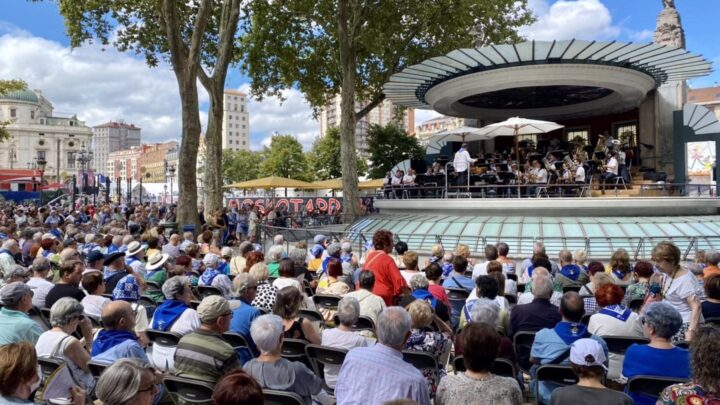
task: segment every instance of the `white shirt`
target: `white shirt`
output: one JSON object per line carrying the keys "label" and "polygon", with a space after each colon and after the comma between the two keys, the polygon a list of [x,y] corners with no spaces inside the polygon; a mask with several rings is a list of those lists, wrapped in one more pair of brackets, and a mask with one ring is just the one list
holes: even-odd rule
{"label": "white shirt", "polygon": [[[612,316],[599,313],[594,314],[590,318],[588,326],[588,331],[594,335],[603,337],[608,336],[619,336],[640,337],[644,336],[641,322],[638,314],[633,312],[626,321],[619,320]],[[613,353],[609,353],[609,368],[607,378],[614,380],[618,379],[622,374],[622,366],[624,359],[624,355]]]}
{"label": "white shirt", "polygon": [[681,315],[684,323],[690,322],[692,314],[692,310],[690,306],[687,302],[687,298],[693,295],[698,295],[699,298],[702,292],[702,288],[699,282],[691,272],[687,271],[685,275],[672,279],[666,275],[663,282],[662,291],[664,295],[664,300],[675,308]]}
{"label": "white shirt", "polygon": [[582,165],[578,165],[576,170],[575,177],[575,181],[578,182],[582,182],[584,183],[586,181],[585,176],[585,170],[583,166]]}
{"label": "white shirt", "polygon": [[477,161],[477,159],[472,159],[469,154],[465,149],[461,148],[455,155],[454,158],[453,165],[456,172],[464,172],[468,170],[469,164],[473,163]]}
{"label": "white shirt", "polygon": [[[527,304],[532,302],[534,299],[534,295],[530,292],[525,292],[519,295],[517,301],[517,305]],[[554,305],[559,307],[562,296],[562,293],[554,291],[549,301]]]}
{"label": "white shirt", "polygon": [[487,266],[488,262],[486,260],[485,262],[477,263],[479,264],[475,265],[472,271],[472,279],[474,280],[478,278],[479,276],[483,275],[487,275]]}
{"label": "white shirt", "polygon": [[273,281],[272,285],[278,290],[290,286],[297,288],[299,291],[303,292],[303,289],[300,283],[297,279],[293,278],[279,277]]}
{"label": "white shirt", "polygon": [[410,281],[412,277],[418,274],[424,275],[424,273],[418,270],[400,270],[401,274],[404,279],[405,279],[407,284],[410,285]]}
{"label": "white shirt", "polygon": [[535,177],[535,183],[547,183],[548,181],[548,174],[546,169],[545,168],[541,168],[536,170]]}
{"label": "white shirt", "polygon": [[415,176],[407,174],[405,175],[404,175],[402,179],[402,183],[405,185],[410,185],[414,184],[415,180]]}
{"label": "white shirt", "polygon": [[608,161],[606,165],[606,172],[615,174],[616,176],[618,173],[618,160],[613,157],[611,157]]}
{"label": "white shirt", "polygon": [[180,316],[173,324],[169,330],[169,332],[175,333],[183,336],[187,334],[196,330],[201,325],[201,321],[198,314],[194,309],[188,308],[183,312]]}
{"label": "white shirt", "polygon": [[82,299],[81,303],[84,309],[84,313],[91,316],[98,317],[98,318],[102,316],[102,312],[105,305],[110,302],[109,298],[99,295],[87,295]]}
{"label": "white shirt", "polygon": [[30,287],[33,291],[33,296],[32,301],[33,305],[39,308],[45,308],[45,300],[48,293],[54,286],[53,283],[41,278],[34,277],[29,279],[26,285]]}
{"label": "white shirt", "polygon": [[400,177],[394,176],[392,178],[391,184],[394,185],[400,185],[402,180]]}
{"label": "white shirt", "polygon": [[[365,347],[369,346],[367,339],[362,336],[351,331],[343,331],[337,328],[323,330],[321,340],[321,344],[328,347],[344,349],[350,350],[357,347]],[[324,377],[327,384],[331,387],[335,386],[340,369],[341,366],[325,365],[324,370]]]}
{"label": "white shirt", "polygon": [[141,276],[145,279],[147,275],[147,274],[144,263],[140,259],[134,258],[132,262],[128,263],[129,260],[126,260],[127,265],[132,268],[135,273]]}

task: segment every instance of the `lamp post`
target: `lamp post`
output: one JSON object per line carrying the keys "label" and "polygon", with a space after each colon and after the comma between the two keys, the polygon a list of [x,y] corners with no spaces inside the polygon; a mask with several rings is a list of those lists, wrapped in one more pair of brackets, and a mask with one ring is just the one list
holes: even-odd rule
{"label": "lamp post", "polygon": [[44,179],[44,173],[46,166],[47,163],[45,159],[42,155],[38,155],[36,159],[36,161],[37,167],[40,172],[40,184],[38,188],[40,193],[39,201],[41,207],[43,204],[43,200],[42,187]]}
{"label": "lamp post", "polygon": [[168,189],[168,185],[166,184],[162,187],[164,188],[163,201],[164,204],[167,204],[167,199],[168,193],[167,195]]}
{"label": "lamp post", "polygon": [[[93,152],[83,149],[78,152],[78,156],[76,157],[76,161],[80,162],[81,168],[81,176],[82,174],[81,183],[81,194],[85,195],[87,182],[87,173],[86,168],[88,164],[92,161],[93,156]],[[87,197],[85,197],[85,203],[87,203]]]}
{"label": "lamp post", "polygon": [[170,165],[168,169],[168,171],[170,175],[170,205],[174,204],[173,203],[173,183],[174,175],[176,171],[176,169],[175,165]]}

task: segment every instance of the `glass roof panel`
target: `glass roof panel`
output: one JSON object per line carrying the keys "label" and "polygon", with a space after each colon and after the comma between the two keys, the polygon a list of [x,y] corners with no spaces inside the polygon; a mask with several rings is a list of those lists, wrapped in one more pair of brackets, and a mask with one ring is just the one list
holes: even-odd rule
{"label": "glass roof panel", "polygon": [[447,222],[438,222],[433,225],[427,233],[434,235],[448,234],[446,235],[451,236],[454,234],[449,232],[445,232],[445,229],[448,227],[449,223]]}
{"label": "glass roof panel", "polygon": [[534,56],[534,60],[544,60],[547,56],[553,42],[543,41],[535,41],[534,44],[535,49]]}
{"label": "glass roof panel", "polygon": [[495,236],[499,233],[501,224],[496,222],[487,222],[483,228],[482,231],[482,236]]}
{"label": "glass roof panel", "polygon": [[600,226],[599,224],[593,223],[587,223],[587,222],[582,225],[586,232],[586,236],[591,238],[598,237],[602,237],[606,236],[605,232],[604,231]]}
{"label": "glass roof panel", "polygon": [[525,222],[523,225],[522,232],[522,236],[532,238],[540,237],[541,235],[540,230],[540,226],[539,222]]}
{"label": "glass roof panel", "polygon": [[501,237],[517,237],[519,236],[520,228],[520,224],[518,223],[505,223],[502,229]]}
{"label": "glass roof panel", "polygon": [[560,58],[570,44],[572,42],[568,40],[564,40],[562,41],[557,41],[550,54],[550,58]]}
{"label": "glass roof panel", "polygon": [[657,225],[669,236],[684,236],[684,234],[678,224],[658,223]]}
{"label": "glass roof panel", "polygon": [[445,230],[445,233],[449,235],[459,235],[463,234],[463,230],[466,225],[466,223],[462,222],[451,222],[449,227]]}
{"label": "glass roof panel", "polygon": [[542,227],[543,231],[543,238],[558,238],[563,236],[561,230],[560,225],[556,223],[544,223]]}
{"label": "glass roof panel", "polygon": [[641,227],[635,224],[632,224],[629,223],[625,224],[620,224],[620,225],[624,230],[629,237],[637,238],[639,237],[643,237],[647,236]]}
{"label": "glass roof panel", "polygon": [[585,236],[581,227],[579,224],[567,223],[563,223],[562,226],[563,232],[566,238],[567,237],[585,237]]}
{"label": "glass roof panel", "polygon": [[609,237],[622,237],[626,236],[622,228],[617,224],[613,224],[607,223],[601,225],[603,227],[605,231],[605,235]]}
{"label": "glass roof panel", "polygon": [[422,222],[420,226],[414,231],[415,233],[422,234],[427,233],[431,226],[435,224],[432,222]]}
{"label": "glass roof panel", "polygon": [[532,47],[533,43],[531,42],[522,42],[524,43],[517,44],[516,47],[517,51],[520,56],[521,61],[532,61],[533,59],[533,51]]}
{"label": "glass roof panel", "polygon": [[641,223],[638,225],[642,228],[646,235],[651,235],[664,237],[666,235],[665,234],[662,229],[655,224],[653,223]]}

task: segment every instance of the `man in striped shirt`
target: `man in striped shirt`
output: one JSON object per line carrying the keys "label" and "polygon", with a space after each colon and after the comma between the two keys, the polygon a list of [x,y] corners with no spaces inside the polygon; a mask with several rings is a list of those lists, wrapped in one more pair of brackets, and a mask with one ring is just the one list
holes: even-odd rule
{"label": "man in striped shirt", "polygon": [[175,354],[175,376],[206,381],[214,384],[223,375],[230,371],[242,367],[232,347],[222,339],[222,334],[228,331],[232,315],[232,306],[226,299],[220,296],[207,296],[198,306],[197,311],[202,323],[198,329],[182,337],[179,342]]}

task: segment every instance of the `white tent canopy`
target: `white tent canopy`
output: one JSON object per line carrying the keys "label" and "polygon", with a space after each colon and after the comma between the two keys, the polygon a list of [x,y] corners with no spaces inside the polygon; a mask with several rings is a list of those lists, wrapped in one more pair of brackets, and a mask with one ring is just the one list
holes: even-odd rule
{"label": "white tent canopy", "polygon": [[433,141],[440,143],[455,142],[466,142],[487,140],[492,138],[480,133],[481,128],[461,126],[457,128],[449,130],[443,129],[431,135],[427,140],[432,142]]}

